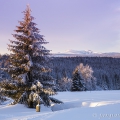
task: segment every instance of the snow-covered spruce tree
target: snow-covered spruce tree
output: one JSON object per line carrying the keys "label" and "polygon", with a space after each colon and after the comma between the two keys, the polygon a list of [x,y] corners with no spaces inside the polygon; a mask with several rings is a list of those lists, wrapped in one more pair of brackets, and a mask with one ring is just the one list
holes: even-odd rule
{"label": "snow-covered spruce tree", "polygon": [[84,81],[80,72],[79,68],[77,66],[73,73],[72,82],[72,83],[71,91],[85,91],[86,89],[83,82],[84,82]]}
{"label": "snow-covered spruce tree", "polygon": [[29,107],[35,107],[37,101],[42,101],[44,105],[49,106],[51,101],[56,103],[60,103],[62,102],[58,100],[51,97],[49,96],[56,94],[54,90],[55,87],[54,80],[49,74],[50,70],[48,63],[49,59],[50,51],[46,49],[43,45],[43,44],[47,44],[47,43],[43,37],[44,36],[39,34],[39,30],[36,26],[36,23],[32,22],[34,18],[34,17],[31,16],[31,11],[29,6],[27,6],[27,9],[23,12],[24,14],[24,20],[19,22],[20,26],[17,26],[17,30],[15,30],[16,34],[12,34],[15,39],[16,40],[10,40],[11,44],[7,45],[10,46],[7,48],[11,51],[10,60],[10,65],[8,69],[7,70],[11,76],[12,80],[10,81],[3,81],[1,84],[2,87],[6,89],[5,95],[6,93],[6,95],[15,99],[15,103],[20,102],[25,104]]}

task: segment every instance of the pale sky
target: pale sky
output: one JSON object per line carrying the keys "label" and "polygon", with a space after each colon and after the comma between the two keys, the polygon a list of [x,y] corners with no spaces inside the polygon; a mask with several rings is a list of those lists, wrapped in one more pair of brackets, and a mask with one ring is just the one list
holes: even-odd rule
{"label": "pale sky", "polygon": [[3,53],[8,53],[7,46],[8,43],[9,45],[9,39],[15,40],[14,39],[11,35],[15,33],[14,31],[19,24],[18,21],[22,21],[23,15],[22,11],[26,10],[26,5],[29,4],[32,10],[31,16],[35,17],[35,18],[34,22],[37,23],[37,27],[41,30],[40,34],[44,35],[46,40],[49,44],[45,46],[47,49],[52,50],[53,53],[60,52],[71,49],[74,50],[91,50],[95,52],[120,52],[120,0],[0,0],[0,41],[1,39],[0,46],[0,53],[5,54]]}

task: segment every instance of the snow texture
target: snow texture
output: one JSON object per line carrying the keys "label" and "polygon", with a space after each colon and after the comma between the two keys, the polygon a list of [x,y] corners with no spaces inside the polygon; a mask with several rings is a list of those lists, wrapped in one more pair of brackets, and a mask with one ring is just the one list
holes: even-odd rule
{"label": "snow texture", "polygon": [[91,91],[93,92],[88,91],[86,92],[59,92],[57,96],[56,94],[54,97],[63,101],[64,103],[65,104],[57,105],[51,104],[51,107],[46,107],[42,105],[40,105],[40,112],[36,112],[36,110],[27,108],[23,105],[19,104],[12,106],[14,105],[8,105],[9,102],[11,102],[11,101],[5,102],[8,104],[4,105],[0,105],[0,120],[120,120],[120,110],[119,112],[120,104],[120,91]]}

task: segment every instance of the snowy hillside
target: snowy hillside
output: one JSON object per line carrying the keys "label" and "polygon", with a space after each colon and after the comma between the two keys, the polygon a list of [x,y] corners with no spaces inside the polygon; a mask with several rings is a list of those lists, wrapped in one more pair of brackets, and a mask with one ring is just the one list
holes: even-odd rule
{"label": "snowy hillside", "polygon": [[0,120],[100,120],[98,119],[105,120],[120,120],[120,111],[119,113],[120,105],[120,91],[89,91],[85,92],[59,92],[57,96],[56,94],[54,97],[63,101],[64,103],[65,104],[57,105],[52,105],[52,106],[48,108],[43,106],[41,106],[41,112],[36,112],[35,109],[29,109],[24,106],[25,105],[18,104],[13,106],[8,104],[6,101],[7,105],[1,105],[0,108]]}
{"label": "snowy hillside", "polygon": [[102,57],[120,57],[120,53],[116,52],[100,53],[91,51],[92,50],[84,50],[80,51],[76,50],[65,50],[67,51],[60,53],[62,52],[58,53],[53,53],[52,56],[57,57],[70,57],[81,56],[86,57],[84,56],[93,57],[97,57],[95,56]]}

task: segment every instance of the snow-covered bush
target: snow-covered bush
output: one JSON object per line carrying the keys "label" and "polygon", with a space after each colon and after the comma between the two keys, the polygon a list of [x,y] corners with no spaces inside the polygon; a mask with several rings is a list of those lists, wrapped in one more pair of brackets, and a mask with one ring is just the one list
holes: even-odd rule
{"label": "snow-covered bush", "polygon": [[58,88],[58,91],[70,91],[71,89],[72,84],[72,80],[69,78],[65,77],[61,79],[62,80],[59,80],[58,86],[59,84]]}

